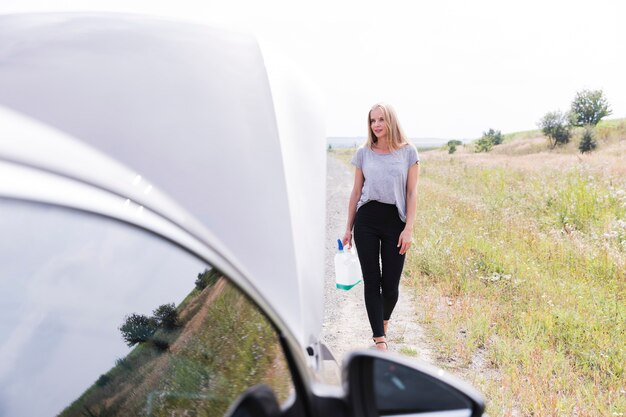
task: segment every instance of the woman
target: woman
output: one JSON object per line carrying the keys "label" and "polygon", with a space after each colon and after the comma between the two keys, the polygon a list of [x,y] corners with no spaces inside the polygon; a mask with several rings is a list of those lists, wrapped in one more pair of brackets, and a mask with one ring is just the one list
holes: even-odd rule
{"label": "woman", "polygon": [[416,214],[417,196],[417,184],[419,173],[419,158],[416,148],[409,143],[400,126],[393,108],[385,104],[375,104],[368,114],[368,138],[366,143],[358,149],[352,159],[352,164],[356,167],[354,184],[349,201],[347,228],[342,243],[351,247],[353,227],[355,242],[363,274],[365,303],[376,349],[387,350],[386,334],[391,315],[398,299],[398,288],[406,253],[412,244],[412,230]]}

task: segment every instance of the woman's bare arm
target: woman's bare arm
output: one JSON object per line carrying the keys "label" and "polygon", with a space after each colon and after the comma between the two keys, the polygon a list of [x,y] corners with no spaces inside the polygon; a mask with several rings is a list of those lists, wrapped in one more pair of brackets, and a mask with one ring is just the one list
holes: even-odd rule
{"label": "woman's bare arm", "polygon": [[406,210],[406,224],[404,230],[401,232],[397,246],[400,248],[400,254],[406,254],[412,243],[412,232],[417,210],[417,185],[419,177],[419,163],[417,163],[412,165],[409,169],[407,181]]}
{"label": "woman's bare arm", "polygon": [[352,231],[356,214],[356,210],[357,204],[361,196],[364,180],[363,172],[360,168],[356,168],[353,188],[350,197],[348,207],[348,216],[345,234],[342,240],[342,244],[345,246],[352,247]]}

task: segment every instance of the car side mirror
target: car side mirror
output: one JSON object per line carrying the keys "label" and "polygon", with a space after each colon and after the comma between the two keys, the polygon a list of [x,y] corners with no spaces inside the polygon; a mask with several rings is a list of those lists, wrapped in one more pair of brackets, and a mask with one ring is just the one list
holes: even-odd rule
{"label": "car side mirror", "polygon": [[457,417],[478,417],[484,413],[484,400],[476,390],[442,370],[422,363],[380,352],[355,352],[348,357],[344,369],[344,384],[347,384],[348,401],[354,415],[373,416],[412,415],[431,415]]}

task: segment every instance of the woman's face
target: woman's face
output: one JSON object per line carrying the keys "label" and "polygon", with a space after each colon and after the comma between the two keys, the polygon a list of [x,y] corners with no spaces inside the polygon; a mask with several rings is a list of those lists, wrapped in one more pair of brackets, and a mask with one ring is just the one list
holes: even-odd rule
{"label": "woman's face", "polygon": [[370,127],[375,136],[378,138],[386,137],[388,132],[387,133],[387,128],[382,109],[378,107],[370,111]]}

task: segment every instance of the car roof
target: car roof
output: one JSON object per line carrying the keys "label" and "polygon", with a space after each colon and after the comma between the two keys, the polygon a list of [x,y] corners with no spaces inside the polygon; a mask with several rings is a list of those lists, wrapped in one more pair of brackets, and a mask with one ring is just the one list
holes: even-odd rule
{"label": "car roof", "polygon": [[298,72],[268,48],[261,48],[255,36],[201,25],[135,15],[67,13],[61,14],[0,15],[0,107],[1,113],[60,133],[38,138],[42,146],[28,147],[25,142],[11,141],[10,125],[0,125],[0,159],[13,161],[71,177],[119,193],[133,193],[132,186],[80,158],[81,153],[66,152],[45,141],[63,135],[67,150],[87,147],[92,154],[111,159],[155,187],[152,197],[136,192],[133,198],[170,220],[222,254],[241,272],[238,284],[255,292],[272,309],[271,313],[303,347],[316,342],[321,329],[323,302],[325,196],[325,132],[315,92]]}

